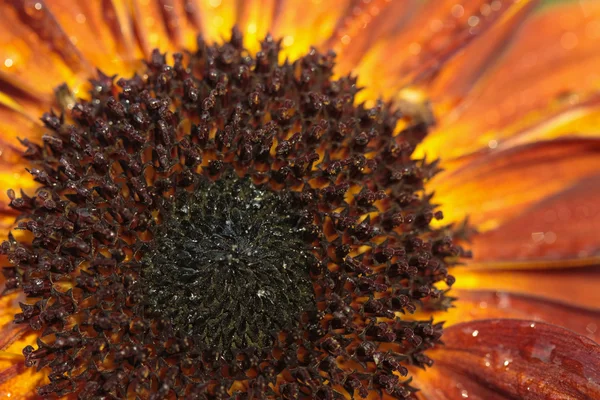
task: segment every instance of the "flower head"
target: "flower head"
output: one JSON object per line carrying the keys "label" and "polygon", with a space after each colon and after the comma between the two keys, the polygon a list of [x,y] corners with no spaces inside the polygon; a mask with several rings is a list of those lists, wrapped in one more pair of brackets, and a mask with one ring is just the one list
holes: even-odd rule
{"label": "flower head", "polygon": [[21,212],[17,227],[34,237],[24,244],[11,237],[2,246],[13,266],[4,270],[7,290],[22,290],[32,304],[23,304],[14,321],[54,335],[24,349],[27,366],[48,367],[50,383],[37,389],[42,396],[76,393],[83,397],[111,396],[124,399],[130,391],[138,396],[220,397],[238,392],[261,398],[274,396],[324,398],[378,392],[401,398],[411,394],[406,365],[431,365],[424,351],[440,341],[442,324],[400,316],[418,308],[447,309],[451,300],[435,284],[454,281],[447,268],[447,258],[462,255],[446,231],[429,228],[432,218],[443,218],[423,194],[423,181],[436,173],[436,165],[409,158],[428,126],[381,101],[371,108],[354,105],[355,79],[332,79],[333,55],[313,51],[295,62],[278,64],[279,43],[268,36],[254,59],[242,46],[242,37],[235,29],[228,44],[207,47],[202,40],[187,61],[178,53],[172,66],[155,50],[142,76],[118,80],[102,75],[92,82],[91,99],[73,104],[70,120],[49,112],[41,118],[50,132],[42,137],[43,145],[26,142],[31,174],[42,186],[33,197],[11,195],[11,207]]}
{"label": "flower head", "polygon": [[[550,323],[593,335],[599,311],[504,291],[482,291],[485,274],[495,277],[494,289],[502,288],[503,273],[489,271],[520,256],[522,269],[543,263],[580,263],[596,277],[590,238],[575,257],[562,237],[565,222],[546,227],[555,199],[542,201],[528,192],[511,201],[508,177],[486,193],[468,188],[488,185],[486,178],[539,169],[540,160],[550,165],[567,165],[573,154],[595,154],[596,141],[574,138],[521,145],[536,133],[486,139],[487,151],[467,153],[470,145],[452,130],[456,115],[469,116],[470,87],[485,101],[485,91],[474,84],[498,58],[497,48],[486,43],[507,44],[534,9],[535,2],[430,3],[417,14],[418,2],[349,2],[346,8],[326,6],[303,18],[339,15],[338,23],[299,33],[287,21],[289,10],[281,2],[239,3],[232,9],[238,22],[225,41],[216,40],[214,31],[228,25],[229,2],[170,2],[63,6],[60,1],[2,4],[17,26],[30,31],[52,53],[74,72],[53,85],[53,96],[40,81],[25,82],[18,73],[9,76],[4,103],[9,115],[26,115],[39,105],[47,107],[39,126],[22,136],[24,167],[36,189],[8,193],[6,214],[16,219],[1,248],[9,265],[2,268],[7,339],[0,343],[0,362],[9,362],[0,379],[10,396],[95,399],[272,399],[409,398],[526,397],[593,397],[599,393],[600,348],[596,342]],[[560,195],[585,197],[599,165],[585,161],[559,182],[587,178]],[[88,29],[105,32],[112,40],[97,39],[115,58],[86,45]],[[531,221],[533,245],[518,236],[525,219]],[[483,204],[463,207],[456,197],[479,197]],[[463,247],[470,238],[476,254],[472,262]],[[83,28],[74,30],[59,19],[72,17]],[[14,55],[6,68],[21,67],[23,60]],[[317,45],[294,51],[295,40]],[[512,272],[509,280],[528,279],[527,273]],[[478,316],[520,318],[468,321]],[[552,194],[553,183],[534,193]],[[329,39],[320,38],[319,30],[330,30]],[[556,105],[560,117],[572,111]],[[357,66],[359,76],[343,74]],[[433,162],[426,152],[442,158]]]}

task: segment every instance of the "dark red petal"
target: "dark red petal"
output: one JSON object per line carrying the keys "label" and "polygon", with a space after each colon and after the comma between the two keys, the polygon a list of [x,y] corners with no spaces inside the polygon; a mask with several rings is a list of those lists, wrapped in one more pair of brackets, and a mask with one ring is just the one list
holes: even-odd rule
{"label": "dark red petal", "polygon": [[507,319],[493,319],[476,321],[455,325],[445,330],[443,338],[445,344],[429,354],[435,361],[435,367],[419,377],[423,397],[430,399],[600,399],[600,344],[558,326],[537,322]]}

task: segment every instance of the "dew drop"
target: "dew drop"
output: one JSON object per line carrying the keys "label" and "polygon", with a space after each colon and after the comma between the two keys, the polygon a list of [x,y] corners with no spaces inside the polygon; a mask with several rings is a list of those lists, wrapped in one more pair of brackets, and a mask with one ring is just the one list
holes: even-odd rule
{"label": "dew drop", "polygon": [[465,11],[463,6],[459,4],[455,4],[452,8],[451,11],[452,15],[456,18],[459,18],[463,16]]}
{"label": "dew drop", "polygon": [[470,16],[467,22],[469,26],[474,27],[478,25],[480,21],[480,18],[476,16]]}
{"label": "dew drop", "polygon": [[596,333],[598,328],[596,323],[589,323],[586,327],[586,331],[592,334]]}
{"label": "dew drop", "polygon": [[484,4],[480,6],[480,11],[483,16],[488,16],[491,12],[492,10],[490,5],[488,4]]}
{"label": "dew drop", "polygon": [[576,34],[572,32],[566,32],[561,36],[560,43],[562,47],[566,50],[570,50],[574,49],[577,45],[578,43],[578,39]]}
{"label": "dew drop", "polygon": [[556,346],[548,343],[535,343],[531,350],[531,354],[527,354],[532,359],[536,359],[546,363],[551,361],[552,354]]}

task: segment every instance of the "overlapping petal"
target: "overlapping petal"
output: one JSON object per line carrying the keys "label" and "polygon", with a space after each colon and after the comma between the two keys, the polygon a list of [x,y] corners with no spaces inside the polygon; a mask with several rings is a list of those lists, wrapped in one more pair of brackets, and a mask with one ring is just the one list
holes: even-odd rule
{"label": "overlapping petal", "polygon": [[503,222],[521,213],[528,207],[575,184],[579,180],[596,174],[600,167],[600,140],[586,138],[564,138],[550,141],[543,141],[475,156],[463,163],[460,167],[449,170],[435,177],[431,184],[438,202],[445,205],[444,212],[446,221],[460,221],[468,215],[471,223],[481,231],[497,228]]}
{"label": "overlapping petal", "polygon": [[545,9],[528,20],[513,41],[513,45],[492,69],[478,82],[459,107],[446,114],[435,131],[425,141],[422,150],[433,157],[443,154],[445,159],[470,153],[482,148],[494,147],[511,137],[532,127],[538,127],[553,114],[565,112],[574,104],[585,101],[600,88],[598,40],[600,36],[600,2],[585,0],[565,2]]}
{"label": "overlapping petal", "polygon": [[[453,58],[448,61],[436,76],[428,82],[427,92],[440,111],[451,110],[460,105],[462,100],[469,95],[475,86],[483,84],[487,76],[493,72],[495,66],[510,47],[517,36],[524,21],[528,19],[541,1],[530,1],[520,3],[509,9],[489,29],[479,33],[477,38],[468,46]],[[480,11],[485,17],[492,14],[498,6],[498,3],[489,2],[481,4]],[[469,23],[477,27],[480,17],[472,16]],[[437,118],[443,118],[445,114],[440,112]]]}
{"label": "overlapping petal", "polygon": [[581,265],[585,260],[596,265],[600,262],[600,205],[598,201],[600,194],[600,176],[596,175],[582,180],[557,194],[538,202],[519,214],[503,223],[496,229],[477,235],[473,240],[474,262],[483,263],[500,263],[513,262],[529,264],[534,262],[540,266],[547,268],[557,264],[567,265],[570,259]]}
{"label": "overlapping petal", "polygon": [[34,369],[25,367],[23,359],[15,359],[10,355],[0,356],[0,393],[6,398],[21,400],[39,400],[40,398],[36,393],[35,388],[39,385],[40,381],[43,377],[40,373],[36,373]]}
{"label": "overlapping petal", "polygon": [[135,33],[145,57],[148,57],[153,49],[157,48],[164,52],[179,52],[185,48],[195,48],[197,34],[202,32],[202,24],[200,12],[196,3],[172,0],[152,1],[135,0],[130,3],[132,20]]}
{"label": "overlapping petal", "polygon": [[421,12],[415,14],[408,25],[397,34],[386,37],[385,41],[373,45],[357,68],[363,80],[360,82],[369,88],[365,96],[381,95],[392,97],[403,86],[411,83],[426,82],[433,78],[442,68],[470,44],[499,23],[511,24],[511,17],[534,6],[537,1],[514,1],[514,0],[491,2],[487,0],[473,0],[458,2],[451,0],[439,0],[422,4]]}
{"label": "overlapping petal", "polygon": [[444,320],[449,325],[476,320],[495,318],[504,318],[523,319],[546,322],[552,324],[561,326],[596,341],[600,335],[600,306],[595,308],[571,305],[563,301],[552,300],[547,298],[520,293],[495,290],[464,290],[458,289],[453,291],[453,295],[457,297],[454,307],[444,314],[440,314],[439,318]]}
{"label": "overlapping petal", "polygon": [[79,49],[82,55],[90,64],[108,74],[124,74],[131,70],[142,56],[136,43],[136,39],[127,2],[120,0],[110,0],[86,2],[76,2],[65,0],[50,0],[42,3],[55,17],[56,21],[64,30],[71,43]]}
{"label": "overlapping petal", "polygon": [[435,359],[435,368],[420,375],[416,379],[422,390],[420,397],[429,400],[476,399],[505,399],[509,398],[548,399],[591,399],[600,397],[600,345],[589,339],[562,328],[544,323],[511,319],[491,319],[464,323],[453,326],[445,330],[444,345],[431,352],[431,357]]}
{"label": "overlapping petal", "polygon": [[2,11],[3,15],[0,21],[0,79],[2,90],[7,86],[19,89],[22,96],[32,96],[40,101],[41,105],[47,105],[47,101],[51,99],[50,95],[59,84],[65,82],[72,87],[76,87],[88,76],[93,72],[93,67],[82,55],[80,51],[72,42],[53,14],[44,2],[18,1],[8,1],[2,2]]}
{"label": "overlapping petal", "polygon": [[333,48],[338,55],[336,71],[341,75],[358,71],[357,66],[369,49],[394,36],[401,34],[414,17],[415,13],[423,12],[422,3],[417,0],[397,1],[382,0],[370,1],[355,0],[348,3],[343,13],[338,19],[334,29],[330,36],[319,45],[323,49]]}

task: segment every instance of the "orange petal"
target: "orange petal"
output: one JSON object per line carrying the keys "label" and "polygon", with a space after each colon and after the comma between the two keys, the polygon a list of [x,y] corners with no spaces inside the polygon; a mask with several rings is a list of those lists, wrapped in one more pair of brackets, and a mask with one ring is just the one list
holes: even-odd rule
{"label": "orange petal", "polygon": [[92,66],[84,59],[43,1],[10,1],[2,3],[1,7],[2,17],[0,21],[0,82],[4,82],[22,90],[32,96],[42,99],[47,99],[55,87],[64,82],[68,83],[71,88],[77,87],[93,70]]}
{"label": "orange petal", "polygon": [[[520,7],[514,7],[506,12],[497,23],[493,24],[491,28],[483,33],[459,54],[447,63],[432,83],[428,90],[432,100],[437,103],[449,103],[453,106],[468,94],[476,84],[482,80],[488,74],[510,45],[517,34],[523,22],[528,18],[539,3],[539,1],[525,3]],[[492,5],[488,4],[482,6],[481,12],[485,14],[493,13]],[[473,19],[471,23],[479,23],[477,19]]]}
{"label": "orange petal", "polygon": [[558,325],[594,340],[600,339],[600,308],[593,309],[573,306],[566,303],[529,295],[492,290],[478,290],[452,290],[451,295],[459,299],[453,303],[455,307],[442,314],[438,318],[445,321],[447,325],[481,319],[496,318],[528,319]]}
{"label": "orange petal", "polygon": [[546,120],[547,116],[575,102],[583,101],[600,87],[600,73],[597,68],[600,63],[600,54],[598,44],[600,36],[600,1],[570,1],[546,8],[528,21],[520,31],[514,41],[514,45],[502,59],[500,64],[470,93],[460,108],[441,120],[437,130],[425,140],[424,147],[427,153],[433,156],[455,157],[486,147],[491,142],[497,144],[530,126],[535,126]]}
{"label": "orange petal", "polygon": [[[597,263],[600,258],[600,216],[600,174],[580,181],[571,187],[550,198],[540,201],[513,218],[503,223],[496,229],[475,236],[471,247],[474,254],[473,262],[489,264],[501,262],[537,262],[552,261],[553,264],[565,264],[564,260],[575,260],[590,259],[592,263]],[[541,183],[545,180],[541,177]]]}
{"label": "orange petal", "polygon": [[[11,293],[0,296],[0,331],[4,334],[0,338],[0,350],[4,350],[14,342],[14,340],[8,339],[21,330],[21,326],[15,325],[13,323],[14,314],[21,312],[19,305],[19,301],[23,301],[25,295],[17,293]],[[3,282],[4,278],[0,273],[0,278]],[[4,290],[3,285],[0,290]],[[6,263],[6,260],[2,261]]]}
{"label": "orange petal", "polygon": [[67,0],[46,0],[46,4],[72,42],[81,52],[84,57],[95,67],[99,68],[108,75],[117,73],[124,74],[132,70],[137,61],[142,55],[135,42],[130,13],[122,0],[111,0],[91,2],[75,2]]}
{"label": "orange petal", "polygon": [[475,0],[459,2],[452,0],[436,0],[423,5],[421,12],[411,18],[411,23],[397,35],[382,43],[372,47],[357,69],[363,79],[358,82],[368,87],[370,92],[383,95],[386,97],[393,96],[398,89],[407,84],[431,78],[435,74],[450,60],[469,44],[507,16],[529,6],[537,1],[523,1],[511,0],[491,3],[487,0]]}
{"label": "orange petal", "polygon": [[443,206],[446,221],[459,221],[469,216],[471,222],[479,229],[483,231],[498,227],[501,223],[523,211],[526,207],[562,190],[583,178],[597,174],[600,169],[600,139],[564,138],[551,141],[540,142],[478,155],[458,169],[441,173],[429,185],[436,192],[435,201]]}
{"label": "orange petal", "polygon": [[374,1],[354,1],[349,3],[342,14],[338,19],[335,27],[331,35],[318,46],[323,50],[333,49],[338,54],[336,69],[337,75],[345,75],[351,72],[367,51],[377,43],[401,32],[414,14],[420,7],[419,1],[415,0],[400,1],[376,0]]}
{"label": "orange petal", "polygon": [[457,279],[452,289],[475,290],[491,290],[512,292],[524,294],[531,296],[542,297],[552,301],[556,301],[586,308],[597,308],[600,303],[600,271],[598,267],[540,270],[499,270],[479,269],[468,267],[458,267],[451,272]]}
{"label": "orange petal", "polygon": [[417,375],[415,385],[422,390],[421,397],[428,399],[524,399],[587,399],[600,398],[600,344],[563,328],[539,322],[507,319],[492,319],[455,325],[445,330],[443,338],[445,344],[427,354],[436,361],[431,370]]}
{"label": "orange petal", "polygon": [[[36,115],[32,115],[21,108],[19,109],[12,109],[0,103],[0,149],[2,152],[0,155],[0,160],[5,159],[8,154],[5,154],[5,151],[22,154],[25,147],[20,143],[18,139],[29,139],[33,141],[39,141],[44,131],[42,123],[40,120],[42,114]],[[11,163],[17,161],[16,159],[10,159]]]}
{"label": "orange petal", "polygon": [[10,103],[11,108],[2,103],[2,93],[0,93],[0,230],[6,238],[8,230],[13,228],[15,220],[19,213],[9,207],[10,200],[7,194],[7,189],[13,189],[18,193],[21,189],[31,195],[39,185],[34,181],[26,169],[29,165],[27,161],[23,156],[25,148],[18,139],[23,139],[39,143],[44,130],[40,121],[32,116],[16,103]]}
{"label": "orange petal", "polygon": [[135,0],[130,3],[136,35],[139,41],[145,57],[149,56],[153,49],[158,49],[162,52],[173,52],[178,50],[176,42],[181,40],[180,32],[176,22],[177,16],[172,12],[166,11],[162,4],[157,0],[147,1]]}
{"label": "orange petal", "polygon": [[27,115],[17,111],[0,105],[0,219],[0,231],[6,232],[12,225],[16,216],[14,211],[8,207],[9,200],[6,194],[6,190],[10,188],[26,190],[29,194],[33,194],[34,189],[37,185],[25,169],[27,162],[22,156],[24,148],[18,140],[18,138],[28,139],[32,141],[39,141],[43,132],[40,122],[36,121]]}
{"label": "orange petal", "polygon": [[[29,326],[25,325],[17,325],[12,323],[12,317],[11,322],[0,330],[2,336],[0,339],[0,353],[6,348],[10,346],[15,342],[22,338],[29,330]],[[18,309],[17,312],[21,312]]]}

